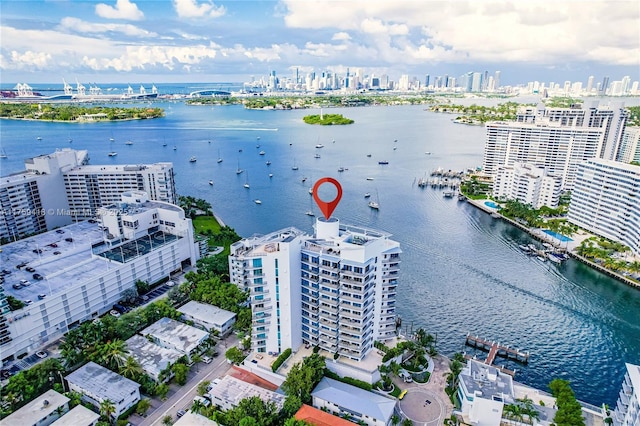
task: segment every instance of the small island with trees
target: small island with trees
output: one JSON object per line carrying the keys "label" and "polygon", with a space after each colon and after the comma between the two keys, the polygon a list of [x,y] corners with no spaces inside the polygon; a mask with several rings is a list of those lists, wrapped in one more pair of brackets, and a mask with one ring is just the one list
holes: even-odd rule
{"label": "small island with trees", "polygon": [[353,124],[354,120],[347,118],[340,114],[321,114],[319,115],[308,115],[303,117],[303,121],[308,124],[329,125],[344,125]]}
{"label": "small island with trees", "polygon": [[18,104],[4,103],[0,103],[0,118],[13,119],[71,122],[84,123],[91,122],[116,121],[146,119],[159,118],[164,116],[164,110],[160,108],[134,108],[91,106],[65,105],[41,104],[30,104],[22,103]]}

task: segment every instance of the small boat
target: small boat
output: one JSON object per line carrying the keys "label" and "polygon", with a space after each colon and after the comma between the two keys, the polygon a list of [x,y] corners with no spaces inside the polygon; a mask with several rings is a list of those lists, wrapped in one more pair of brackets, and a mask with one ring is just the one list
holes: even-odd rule
{"label": "small boat", "polygon": [[261,151],[260,150],[259,155],[265,155],[266,154],[265,151]]}
{"label": "small boat", "polygon": [[364,194],[364,198],[368,198],[372,195],[371,194],[367,192],[367,193]]}
{"label": "small boat", "polygon": [[223,160],[220,154],[220,150],[218,150],[218,156],[217,163],[221,163]]}
{"label": "small boat", "polygon": [[532,250],[526,245],[521,244],[520,243],[519,248],[525,252],[529,252]]}
{"label": "small boat", "polygon": [[42,137],[39,136],[35,138],[39,141],[42,140]]}
{"label": "small boat", "polygon": [[241,148],[237,151],[239,152],[243,152],[243,149]]}
{"label": "small boat", "polygon": [[257,144],[256,147],[256,149],[260,148],[260,144]]}
{"label": "small boat", "polygon": [[292,166],[292,170],[296,171],[299,170],[298,166],[294,166],[296,165]]}
{"label": "small boat", "polygon": [[260,140],[262,138],[259,136],[257,136],[257,140]]}
{"label": "small boat", "polygon": [[267,160],[265,164],[268,166],[272,164],[271,161]]}
{"label": "small boat", "polygon": [[562,263],[562,259],[558,257],[553,253],[547,253],[547,256],[549,260],[553,262],[558,264]]}
{"label": "small boat", "polygon": [[373,155],[371,154],[367,154],[367,158],[368,156],[369,158]]}
{"label": "small boat", "polygon": [[426,151],[425,154],[427,155],[431,155],[431,152],[430,151]]}
{"label": "small boat", "polygon": [[541,256],[536,256],[537,259],[543,262],[547,261],[545,260],[547,259]]}
{"label": "small boat", "polygon": [[165,142],[161,145],[164,147],[168,146],[167,145],[167,143]]}
{"label": "small boat", "polygon": [[110,142],[114,142],[116,140],[112,137],[110,137],[109,140]]}
{"label": "small boat", "polygon": [[335,143],[335,139],[334,140],[333,138],[332,143]]}
{"label": "small boat", "polygon": [[191,156],[189,160],[189,162],[192,162],[193,163],[197,161],[197,158],[195,156]]}
{"label": "small boat", "polygon": [[366,180],[368,181],[372,181],[375,179],[372,177],[367,177]]}
{"label": "small boat", "polygon": [[306,182],[307,178],[308,177],[303,177],[302,179],[302,183]]}
{"label": "small boat", "polygon": [[393,150],[397,150],[397,147],[395,146],[394,145]]}
{"label": "small boat", "polygon": [[70,137],[68,140],[69,143],[72,143],[73,141],[72,137],[71,139]]}
{"label": "small boat", "polygon": [[269,175],[269,178],[272,178],[273,176],[273,175],[271,172]]}
{"label": "small boat", "polygon": [[213,186],[214,184],[213,180],[209,180],[208,184],[209,182],[209,185]]}
{"label": "small boat", "polygon": [[211,140],[208,140],[208,144],[211,144]]}
{"label": "small boat", "polygon": [[312,187],[308,189],[310,190],[308,191],[310,195],[313,195],[313,188]]}
{"label": "small boat", "polygon": [[114,157],[118,155],[118,153],[114,151],[110,152],[108,154],[109,157]]}
{"label": "small boat", "polygon": [[320,144],[318,144],[314,147],[318,149],[324,148],[324,145],[319,143]]}
{"label": "small boat", "polygon": [[236,170],[236,174],[238,175],[244,172],[244,170],[240,168],[239,162],[238,160],[238,165]]}
{"label": "small boat", "polygon": [[394,143],[397,143],[398,140],[396,139],[395,138]]}
{"label": "small boat", "polygon": [[314,211],[309,210],[304,213],[308,216],[312,216],[312,217],[316,215],[312,212]]}
{"label": "small boat", "polygon": [[173,150],[177,150],[177,146],[174,145]]}
{"label": "small boat", "polygon": [[245,182],[243,186],[245,189],[249,189],[250,187],[248,180],[248,173],[247,171],[246,178]]}
{"label": "small boat", "polygon": [[251,186],[247,183],[246,182],[243,186],[244,188],[249,189],[250,187]]}
{"label": "small boat", "polygon": [[539,248],[535,245],[531,243],[527,245],[529,246],[528,247],[533,251],[537,251],[538,249]]}
{"label": "small boat", "polygon": [[0,152],[0,159],[4,159],[8,158],[8,157],[4,149],[1,149]]}
{"label": "small boat", "polygon": [[387,161],[379,161],[378,164],[381,165],[387,165],[390,163]]}
{"label": "small boat", "polygon": [[345,168],[344,170],[344,167],[339,167],[338,170],[338,172],[344,172]]}
{"label": "small boat", "polygon": [[133,145],[133,142],[130,140],[129,140],[125,142],[125,145]]}
{"label": "small boat", "polygon": [[321,158],[320,154],[316,153],[314,156],[314,158],[318,159]]}
{"label": "small boat", "polygon": [[444,191],[443,193],[443,197],[447,198],[451,198],[455,195],[453,191]]}
{"label": "small boat", "polygon": [[369,207],[375,210],[378,210],[379,208],[379,203],[378,203],[374,201],[370,201],[368,204]]}
{"label": "small boat", "polygon": [[262,204],[262,201],[260,199],[256,199],[253,201],[257,204]]}

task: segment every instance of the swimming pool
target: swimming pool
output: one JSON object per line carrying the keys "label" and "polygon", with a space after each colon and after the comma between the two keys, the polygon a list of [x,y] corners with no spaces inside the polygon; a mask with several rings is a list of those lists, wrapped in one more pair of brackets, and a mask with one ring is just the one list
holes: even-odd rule
{"label": "swimming pool", "polygon": [[485,201],[484,204],[489,207],[492,208],[496,209],[500,209],[500,206],[497,204],[491,201]]}
{"label": "swimming pool", "polygon": [[564,235],[563,235],[547,229],[546,228],[543,232],[557,239],[562,242],[569,242],[574,240]]}

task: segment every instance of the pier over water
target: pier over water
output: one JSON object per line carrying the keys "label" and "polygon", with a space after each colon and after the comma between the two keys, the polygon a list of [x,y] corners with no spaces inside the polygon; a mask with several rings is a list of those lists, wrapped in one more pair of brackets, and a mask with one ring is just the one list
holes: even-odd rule
{"label": "pier over water", "polygon": [[[468,333],[465,341],[465,345],[488,352],[488,355],[484,363],[492,366],[497,356],[498,357],[510,359],[523,364],[528,364],[529,352],[525,352],[518,349],[511,348],[507,345],[503,345],[499,342],[491,341],[486,340],[477,336],[474,336]],[[503,367],[497,367],[503,372],[512,376],[515,376],[515,370],[510,370]],[[475,358],[465,354],[465,359],[473,359]]]}

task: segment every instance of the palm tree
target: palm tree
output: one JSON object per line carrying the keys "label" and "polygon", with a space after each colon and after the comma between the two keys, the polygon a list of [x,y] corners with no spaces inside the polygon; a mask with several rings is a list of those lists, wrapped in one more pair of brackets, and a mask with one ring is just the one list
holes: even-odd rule
{"label": "palm tree", "polygon": [[412,420],[411,420],[407,418],[405,418],[402,422],[402,426],[412,426],[413,424]]}
{"label": "palm tree", "polygon": [[151,406],[151,403],[149,399],[145,398],[144,398],[139,401],[137,405],[136,412],[141,415],[144,415],[148,410]]}
{"label": "palm tree", "polygon": [[162,424],[165,426],[169,426],[173,424],[173,420],[172,416],[168,415],[166,415],[162,420]]}
{"label": "palm tree", "polygon": [[398,414],[394,413],[391,418],[391,422],[393,426],[395,426],[399,424],[401,420],[400,416]]}
{"label": "palm tree", "polygon": [[143,371],[139,363],[131,356],[127,356],[124,365],[120,367],[119,372],[122,375],[127,378],[132,379],[143,373]]}
{"label": "palm tree", "polygon": [[107,399],[103,400],[100,404],[100,415],[104,418],[110,423],[112,422],[112,417],[115,412],[116,408],[114,404],[111,400]]}
{"label": "palm tree", "polygon": [[194,413],[198,414],[206,407],[200,399],[195,399],[191,407],[191,411]]}
{"label": "palm tree", "polygon": [[120,340],[113,340],[101,345],[96,346],[96,353],[98,356],[98,360],[100,361],[112,370],[119,370],[125,363],[125,355],[129,352],[124,341]]}

